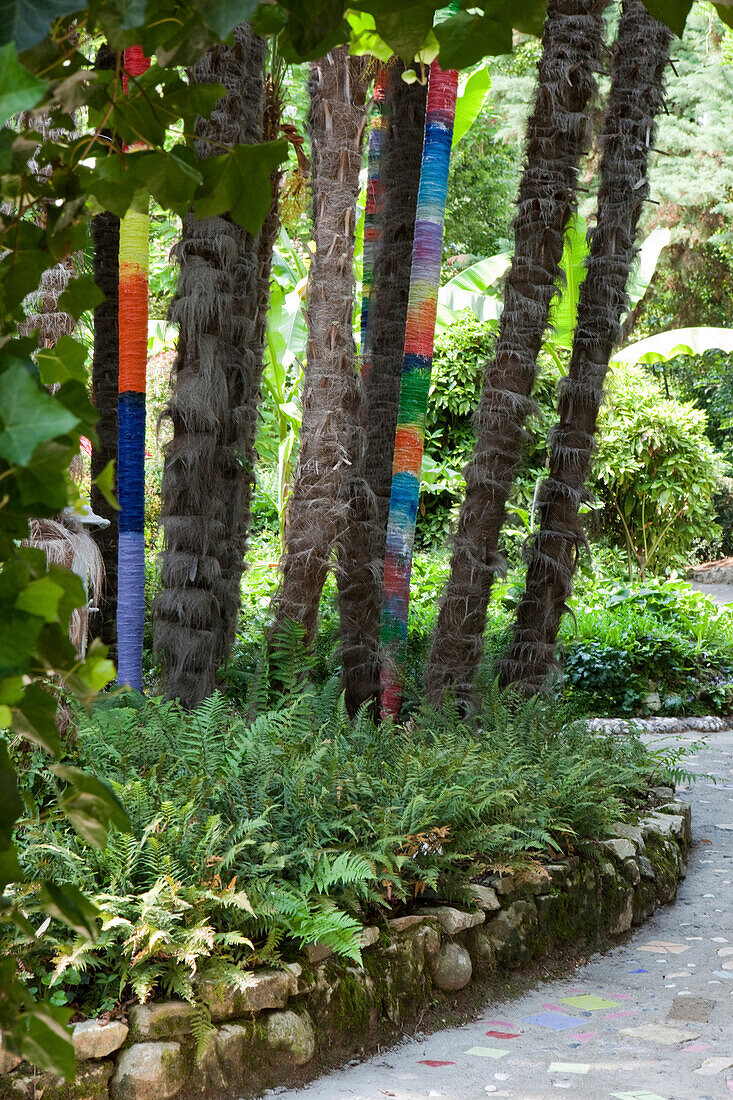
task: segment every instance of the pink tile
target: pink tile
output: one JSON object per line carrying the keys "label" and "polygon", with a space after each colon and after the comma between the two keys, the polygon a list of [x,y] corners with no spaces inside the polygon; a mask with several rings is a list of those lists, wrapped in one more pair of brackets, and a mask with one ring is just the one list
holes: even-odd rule
{"label": "pink tile", "polygon": [[582,1042],[587,1042],[595,1036],[595,1033],[590,1032],[584,1033],[569,1034],[567,1038]]}

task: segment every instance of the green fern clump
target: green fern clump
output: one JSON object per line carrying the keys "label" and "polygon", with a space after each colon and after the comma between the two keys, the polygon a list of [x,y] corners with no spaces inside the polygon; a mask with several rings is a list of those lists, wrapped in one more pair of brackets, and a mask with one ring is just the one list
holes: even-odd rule
{"label": "green fern clump", "polygon": [[[252,675],[243,714],[217,694],[192,713],[158,699],[124,697],[81,718],[74,760],[110,783],[128,810],[132,833],[111,832],[106,850],[91,849],[54,810],[23,825],[20,840],[28,883],[44,877],[85,887],[102,912],[102,934],[94,944],[74,940],[64,925],[53,921],[40,937],[22,941],[30,972],[42,973],[55,991],[90,1011],[134,997],[175,996],[200,1007],[199,1037],[204,1043],[208,1024],[196,993],[203,978],[237,983],[249,967],[276,963],[306,942],[322,942],[356,963],[360,960],[359,931],[364,921],[431,891],[464,902],[470,877],[493,867],[519,866],[595,844],[666,765],[663,755],[650,756],[638,739],[590,736],[584,723],[568,721],[555,704],[501,698],[495,686],[487,687],[483,711],[469,724],[449,705],[439,712],[424,705],[403,727],[374,723],[366,708],[350,721],[337,677],[315,689],[294,654],[298,634],[291,632],[270,653],[271,666]],[[32,783],[53,782],[35,769]],[[25,887],[31,909],[34,886]]]}

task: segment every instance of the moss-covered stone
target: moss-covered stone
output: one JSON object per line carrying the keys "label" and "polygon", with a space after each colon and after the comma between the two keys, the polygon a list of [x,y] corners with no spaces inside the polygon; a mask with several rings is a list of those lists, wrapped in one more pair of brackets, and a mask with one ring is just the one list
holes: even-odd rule
{"label": "moss-covered stone", "polygon": [[178,1042],[144,1042],[136,1043],[121,1053],[110,1083],[110,1094],[113,1100],[166,1100],[170,1100],[180,1092],[186,1077],[186,1065],[183,1050]]}
{"label": "moss-covered stone", "polygon": [[268,1012],[264,1024],[266,1042],[270,1059],[273,1064],[288,1069],[304,1065],[312,1059],[315,1052],[315,1036],[312,1021],[307,1011],[296,1012],[291,1010]]}

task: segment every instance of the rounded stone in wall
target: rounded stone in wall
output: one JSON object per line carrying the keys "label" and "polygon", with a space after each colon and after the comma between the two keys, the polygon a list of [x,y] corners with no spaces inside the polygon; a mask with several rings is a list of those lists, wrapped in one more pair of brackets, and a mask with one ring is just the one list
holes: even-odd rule
{"label": "rounded stone in wall", "polygon": [[430,959],[430,967],[434,983],[441,989],[448,991],[457,991],[466,986],[472,977],[472,965],[470,956],[467,950],[456,942],[449,941],[441,945],[440,950]]}
{"label": "rounded stone in wall", "polygon": [[266,1041],[276,1060],[291,1066],[301,1066],[310,1061],[315,1053],[315,1035],[311,1020],[307,1013],[298,1013],[289,1010],[270,1012],[265,1021]]}

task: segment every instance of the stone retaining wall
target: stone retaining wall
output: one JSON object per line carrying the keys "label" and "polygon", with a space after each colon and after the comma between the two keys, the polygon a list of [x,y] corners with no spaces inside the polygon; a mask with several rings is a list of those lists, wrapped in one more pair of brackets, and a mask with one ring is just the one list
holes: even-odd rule
{"label": "stone retaining wall", "polygon": [[636,826],[616,825],[613,837],[600,843],[598,858],[568,858],[528,873],[489,876],[474,888],[477,909],[469,913],[444,905],[425,906],[410,914],[364,930],[363,968],[337,958],[321,945],[310,945],[301,961],[279,970],[256,970],[240,990],[203,989],[215,1026],[202,1057],[197,1059],[193,1030],[195,1009],[179,1001],[132,1006],[126,1021],[76,1023],[73,1037],[80,1069],[73,1085],[39,1074],[0,1049],[0,1100],[179,1100],[252,1097],[273,1086],[305,1080],[342,1054],[344,1061],[397,1036],[442,997],[490,980],[555,951],[590,947],[627,932],[648,918],[658,906],[672,901],[685,870],[685,855],[690,839],[690,806],[672,800],[671,789],[657,788],[658,798],[671,800],[644,815]]}

